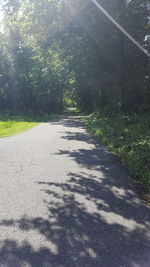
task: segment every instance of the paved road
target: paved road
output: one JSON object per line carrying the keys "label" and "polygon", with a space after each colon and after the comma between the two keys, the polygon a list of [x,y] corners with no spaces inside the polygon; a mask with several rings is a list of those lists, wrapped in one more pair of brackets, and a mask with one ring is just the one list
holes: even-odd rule
{"label": "paved road", "polygon": [[150,267],[150,209],[139,200],[133,183],[125,170],[117,161],[103,146],[99,146],[96,141],[86,132],[78,118],[71,117],[62,117],[36,127],[19,135],[7,138],[0,139],[0,248],[0,267],[20,267],[31,266],[38,267],[42,266],[71,267],[77,266],[124,267]]}

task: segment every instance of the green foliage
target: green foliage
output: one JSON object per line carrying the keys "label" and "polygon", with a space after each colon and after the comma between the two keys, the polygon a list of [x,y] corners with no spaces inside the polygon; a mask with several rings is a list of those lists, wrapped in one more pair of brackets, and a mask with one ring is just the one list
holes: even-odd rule
{"label": "green foliage", "polygon": [[[56,36],[47,35],[46,29],[51,32],[50,28],[58,19],[58,1],[54,4],[50,1],[19,1],[7,1],[4,5],[5,15],[4,32],[0,34],[0,42],[1,46],[0,53],[0,112],[5,110],[22,112],[30,110],[34,112],[56,112],[62,110],[62,105],[63,91],[67,83],[67,65],[66,60],[62,57],[62,53],[58,42]],[[51,13],[52,17],[48,19],[48,18]]]}
{"label": "green foliage", "polygon": [[98,112],[84,118],[84,120],[89,130],[97,136],[99,137],[102,142],[106,144],[109,149],[110,149],[118,156],[131,172],[137,178],[140,183],[144,185],[146,189],[150,190],[150,118],[149,114],[135,115],[131,115],[125,116],[126,115],[111,116],[113,117],[107,116],[103,116],[105,115]]}
{"label": "green foliage", "polygon": [[[73,92],[72,94],[71,90],[68,89],[65,93],[63,99],[63,103],[64,107],[76,107],[76,103],[74,99]],[[71,85],[71,82],[70,83]]]}
{"label": "green foliage", "polygon": [[64,97],[63,102],[65,107],[75,107],[75,105],[76,105],[74,100],[68,97]]}
{"label": "green foliage", "polygon": [[[108,113],[148,111],[150,106],[150,89],[149,61],[143,53],[139,50],[121,34],[103,14],[99,12],[95,5],[87,1],[75,0],[62,1],[60,0],[53,1],[49,0],[9,0],[3,1],[4,19],[3,31],[0,34],[0,111],[9,110],[24,111],[31,110],[35,112],[54,112],[62,110],[66,92],[70,91],[78,107],[86,112],[91,112],[96,108],[106,110]],[[126,1],[122,0],[118,1],[111,1],[97,0],[129,33],[150,52],[149,32],[150,28],[149,17],[149,0],[144,0]]]}

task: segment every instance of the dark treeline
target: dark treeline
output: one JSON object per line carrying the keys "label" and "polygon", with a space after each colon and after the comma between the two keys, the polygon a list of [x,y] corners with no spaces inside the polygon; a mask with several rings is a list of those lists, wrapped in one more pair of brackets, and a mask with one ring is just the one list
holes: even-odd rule
{"label": "dark treeline", "polygon": [[[109,113],[116,112],[135,112],[148,111],[150,104],[150,61],[146,55],[126,38],[98,9],[91,1],[71,0],[9,0],[2,1],[3,17],[3,23],[1,27],[0,40],[0,111],[22,112],[22,111],[45,112],[55,112],[63,109],[63,99],[68,93],[76,102],[78,107],[85,111],[91,111],[95,109],[101,109]],[[109,12],[116,21],[120,24],[148,51],[150,51],[150,7],[149,0],[99,0],[98,2]]]}

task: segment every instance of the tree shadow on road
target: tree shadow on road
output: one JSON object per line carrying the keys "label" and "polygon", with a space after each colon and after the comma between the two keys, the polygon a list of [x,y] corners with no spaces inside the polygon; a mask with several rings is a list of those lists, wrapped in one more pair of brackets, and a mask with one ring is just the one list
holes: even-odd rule
{"label": "tree shadow on road", "polygon": [[58,117],[53,119],[49,122],[51,125],[64,126],[70,128],[83,128],[84,126],[82,122],[80,121],[78,116],[60,116]]}
{"label": "tree shadow on road", "polygon": [[[85,167],[86,171],[68,172],[66,182],[49,182],[49,179],[42,179],[36,183],[44,195],[43,202],[47,209],[47,218],[42,217],[29,217],[25,215],[23,218],[6,220],[0,220],[0,227],[10,228],[30,234],[32,230],[37,235],[45,238],[45,247],[43,244],[37,249],[28,241],[24,240],[19,242],[14,239],[7,239],[3,240],[0,252],[0,266],[10,267],[31,266],[37,267],[44,266],[72,267],[76,266],[129,267],[149,267],[150,259],[150,241],[148,234],[148,230],[150,216],[149,209],[139,199],[136,194],[135,187],[126,171],[106,149],[102,147],[99,151],[96,147],[91,149],[61,150],[56,154],[59,156],[65,154],[79,165]],[[72,137],[76,140],[81,140],[81,136],[77,134]],[[92,175],[92,170],[96,171]],[[84,142],[88,141],[84,139]]]}
{"label": "tree shadow on road", "polygon": [[31,229],[51,243],[55,245],[55,251],[43,246],[36,251],[29,242],[23,241],[20,245],[14,240],[6,239],[3,243],[0,253],[0,264],[6,264],[3,266],[22,266],[26,263],[29,266],[110,266],[118,267],[123,266],[135,266],[148,267],[150,259],[148,255],[150,244],[145,230],[147,226],[149,218],[148,208],[136,201],[136,196],[132,191],[122,187],[122,192],[120,185],[112,189],[112,186],[114,186],[113,179],[108,184],[103,181],[98,181],[96,177],[83,173],[79,174],[75,173],[69,173],[67,183],[61,183],[37,182],[40,190],[44,191],[45,195],[45,199],[43,199],[48,211],[48,218],[46,219],[41,217],[31,218],[25,216],[17,220],[4,220],[0,222],[0,227],[4,226],[17,228],[22,231],[30,233]]}

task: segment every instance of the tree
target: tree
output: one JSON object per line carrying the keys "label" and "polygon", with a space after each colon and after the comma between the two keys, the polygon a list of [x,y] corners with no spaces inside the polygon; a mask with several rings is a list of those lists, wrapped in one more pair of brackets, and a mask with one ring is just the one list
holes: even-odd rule
{"label": "tree", "polygon": [[[149,62],[148,58],[123,35],[97,8],[92,2],[87,1],[73,0],[69,1],[59,0],[55,1],[49,0],[6,0],[3,5],[4,15],[4,30],[1,34],[0,39],[1,46],[0,55],[1,60],[0,67],[0,110],[20,111],[51,112],[61,110],[63,101],[63,95],[69,91],[81,109],[90,112],[96,108],[101,109],[110,113],[115,112],[136,112],[148,110],[150,103],[150,98],[149,87],[150,83]],[[112,16],[117,22],[121,25],[140,43],[150,52],[150,46],[149,31],[150,27],[149,18],[149,4],[147,0],[137,0],[133,1],[121,0],[107,1],[99,0],[99,2]]]}

